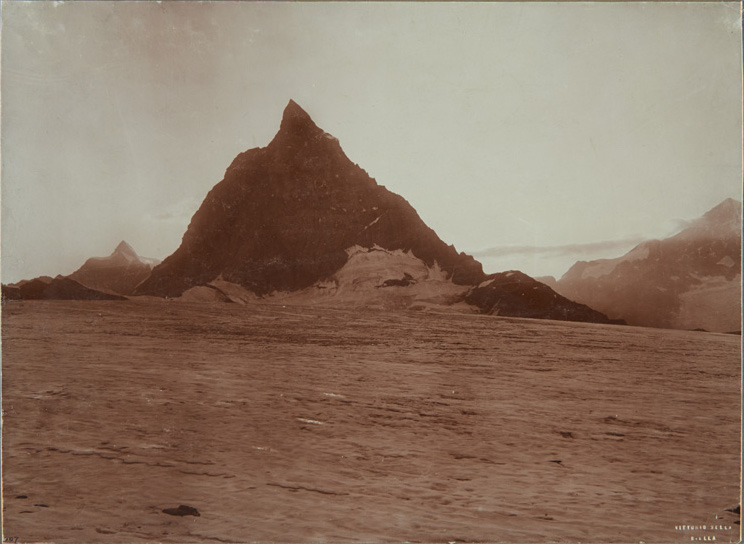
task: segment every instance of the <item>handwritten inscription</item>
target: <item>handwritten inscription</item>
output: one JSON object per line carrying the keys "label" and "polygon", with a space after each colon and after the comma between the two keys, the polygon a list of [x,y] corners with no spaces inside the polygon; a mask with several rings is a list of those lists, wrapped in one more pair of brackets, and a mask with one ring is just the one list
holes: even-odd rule
{"label": "handwritten inscription", "polygon": [[719,524],[709,525],[676,525],[674,530],[685,532],[695,532],[696,534],[690,535],[690,542],[717,542],[718,540],[715,534],[698,534],[703,532],[719,532],[731,531],[734,527],[731,525],[727,525]]}

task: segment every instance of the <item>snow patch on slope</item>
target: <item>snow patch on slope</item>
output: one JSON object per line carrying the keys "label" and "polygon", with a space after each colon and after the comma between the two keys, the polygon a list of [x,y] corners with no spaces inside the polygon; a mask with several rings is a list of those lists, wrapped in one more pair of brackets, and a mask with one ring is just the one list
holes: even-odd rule
{"label": "snow patch on slope", "polygon": [[449,281],[447,275],[436,263],[431,268],[415,256],[410,250],[406,252],[399,250],[388,250],[375,245],[371,248],[366,248],[356,245],[346,249],[348,257],[347,263],[337,272],[332,276],[332,280],[340,287],[350,287],[357,288],[364,287],[378,288],[384,286],[384,282],[390,280],[401,280],[408,276],[412,282],[417,282],[430,280],[439,281]]}
{"label": "snow patch on slope", "polygon": [[376,245],[370,248],[356,245],[346,249],[348,259],[345,265],[331,276],[306,289],[296,292],[275,292],[268,299],[296,304],[329,305],[337,304],[384,308],[411,308],[420,309],[447,306],[470,312],[474,309],[465,303],[455,303],[461,300],[469,287],[453,284],[437,263],[430,267],[410,251],[388,250]]}
{"label": "snow patch on slope", "polygon": [[217,278],[205,285],[196,286],[184,292],[181,296],[175,299],[183,302],[231,302],[243,305],[253,302],[258,301],[259,297],[238,284],[224,280],[220,274]]}
{"label": "snow patch on slope", "polygon": [[379,221],[382,216],[379,216],[371,222],[367,225],[366,225],[362,231],[363,232],[374,225]]}

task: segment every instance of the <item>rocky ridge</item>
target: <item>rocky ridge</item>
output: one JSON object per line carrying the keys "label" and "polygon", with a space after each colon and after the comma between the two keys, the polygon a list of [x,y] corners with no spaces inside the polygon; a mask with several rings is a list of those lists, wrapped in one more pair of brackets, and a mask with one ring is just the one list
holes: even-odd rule
{"label": "rocky ridge", "polygon": [[124,296],[103,292],[89,288],[70,278],[61,275],[54,278],[42,277],[20,282],[15,285],[2,285],[2,301],[11,300],[128,300]]}

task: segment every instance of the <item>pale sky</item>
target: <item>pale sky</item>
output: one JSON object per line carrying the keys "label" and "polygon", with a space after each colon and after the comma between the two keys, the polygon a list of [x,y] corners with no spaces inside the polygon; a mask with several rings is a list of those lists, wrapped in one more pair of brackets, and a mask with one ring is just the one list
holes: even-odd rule
{"label": "pale sky", "polygon": [[533,276],[562,275],[575,260],[620,256],[642,239],[665,237],[728,197],[742,199],[741,3],[706,3],[339,2],[2,2],[2,281],[73,272],[89,257],[109,255],[121,239],[129,242],[142,256],[164,258],[177,248],[193,213],[239,151],[267,145],[278,129],[283,109],[290,97],[301,105],[320,127],[338,138],[346,154],[381,184],[406,198],[444,241],[477,257],[489,273],[517,268]]}

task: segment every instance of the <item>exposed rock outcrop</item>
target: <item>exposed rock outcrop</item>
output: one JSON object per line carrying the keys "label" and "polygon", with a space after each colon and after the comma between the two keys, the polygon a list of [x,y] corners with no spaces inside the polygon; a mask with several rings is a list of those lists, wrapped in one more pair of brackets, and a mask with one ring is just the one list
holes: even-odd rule
{"label": "exposed rock outcrop", "polygon": [[603,314],[583,304],[578,304],[558,294],[554,290],[519,271],[509,271],[490,275],[487,280],[470,292],[465,301],[482,309],[485,314],[572,321],[624,324],[623,320],[610,320]]}

